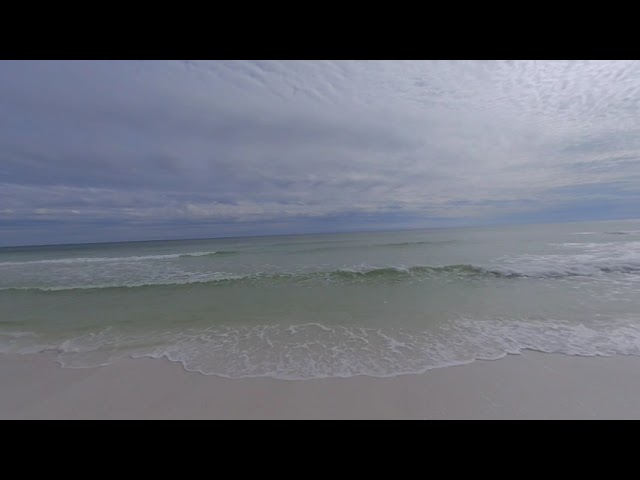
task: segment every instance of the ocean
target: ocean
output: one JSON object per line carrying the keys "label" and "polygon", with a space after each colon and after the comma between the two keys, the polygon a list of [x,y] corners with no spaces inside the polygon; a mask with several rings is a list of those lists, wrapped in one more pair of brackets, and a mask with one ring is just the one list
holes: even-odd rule
{"label": "ocean", "polygon": [[573,355],[640,355],[640,220],[479,228],[433,229],[391,232],[327,234],[0,248],[0,353],[55,354],[63,367],[78,368],[112,364],[123,358],[154,357],[182,363],[186,370],[227,377],[269,377],[287,379],[414,374],[434,368],[500,358],[526,350]]}

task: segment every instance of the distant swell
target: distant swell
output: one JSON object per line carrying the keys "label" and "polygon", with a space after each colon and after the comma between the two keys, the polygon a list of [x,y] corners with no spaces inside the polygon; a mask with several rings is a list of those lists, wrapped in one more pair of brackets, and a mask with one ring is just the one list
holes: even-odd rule
{"label": "distant swell", "polygon": [[379,245],[380,246],[395,247],[399,247],[419,245],[445,245],[455,243],[457,242],[454,240],[435,240],[433,241],[420,241],[410,242],[390,243]]}
{"label": "distant swell", "polygon": [[163,260],[194,257],[208,257],[225,255],[229,255],[237,253],[236,251],[212,251],[210,252],[181,253],[158,255],[135,256],[117,257],[81,257],[73,258],[51,259],[24,261],[0,262],[0,266],[15,266],[37,264],[67,264],[90,263],[109,263],[132,262],[144,261]]}
{"label": "distant swell", "polygon": [[640,235],[640,230],[636,230],[626,231],[622,230],[624,231],[620,231],[598,232],[593,232],[589,231],[585,232],[573,232],[573,234],[580,235],[597,235],[601,234],[608,235]]}
{"label": "distant swell", "polygon": [[229,250],[228,251],[224,251],[202,252],[198,252],[185,254],[181,254],[180,253],[179,258],[199,257],[207,257],[227,255],[232,255],[238,253],[237,251],[233,251]]}
{"label": "distant swell", "polygon": [[297,253],[309,253],[325,251],[340,250],[354,250],[373,249],[395,247],[409,247],[425,245],[429,245],[433,246],[440,245],[446,245],[456,243],[456,240],[436,240],[432,241],[417,241],[411,242],[389,243],[370,244],[360,245],[350,245],[346,246],[340,244],[300,250],[294,252]]}
{"label": "distant swell", "polygon": [[83,285],[40,287],[5,287],[0,290],[21,290],[50,292],[55,291],[148,288],[164,286],[183,286],[198,285],[219,286],[248,286],[333,284],[344,285],[360,283],[392,283],[418,281],[447,277],[455,280],[491,278],[513,279],[540,278],[556,278],[618,274],[637,275],[640,271],[640,261],[626,261],[612,262],[559,265],[553,268],[542,268],[535,265],[525,266],[512,266],[486,267],[467,264],[435,266],[386,267],[382,268],[366,267],[355,267],[329,271],[268,273],[260,272],[245,274],[236,274],[224,272],[195,273],[184,277],[148,282],[125,284]]}

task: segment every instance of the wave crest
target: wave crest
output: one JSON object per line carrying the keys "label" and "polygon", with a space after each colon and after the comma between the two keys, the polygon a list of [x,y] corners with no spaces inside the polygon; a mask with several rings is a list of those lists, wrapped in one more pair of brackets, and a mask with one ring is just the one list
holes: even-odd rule
{"label": "wave crest", "polygon": [[91,285],[78,285],[43,287],[5,287],[0,290],[52,292],[74,290],[92,290],[190,286],[194,285],[223,286],[251,286],[337,284],[344,285],[360,283],[392,283],[428,280],[442,278],[457,280],[490,278],[505,279],[547,279],[571,277],[588,277],[615,274],[637,275],[640,271],[640,261],[611,261],[607,262],[559,265],[552,267],[545,265],[522,265],[489,267],[467,264],[458,264],[439,266],[359,267],[345,268],[328,271],[302,272],[280,272],[274,273],[258,272],[246,274],[238,274],[223,272],[195,273],[189,276],[143,283]]}
{"label": "wave crest", "polygon": [[15,266],[37,264],[67,264],[90,263],[109,263],[132,262],[175,259],[179,258],[200,257],[209,257],[225,255],[231,255],[237,253],[237,251],[212,251],[208,252],[202,252],[182,253],[155,255],[117,257],[76,257],[56,259],[29,260],[25,261],[18,261],[0,262],[0,266]]}

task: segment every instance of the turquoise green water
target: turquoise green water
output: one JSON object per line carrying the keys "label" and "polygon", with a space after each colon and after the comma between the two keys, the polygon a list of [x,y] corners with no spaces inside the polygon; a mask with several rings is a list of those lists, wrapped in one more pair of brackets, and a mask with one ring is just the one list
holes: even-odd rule
{"label": "turquoise green water", "polygon": [[640,220],[513,227],[152,242],[0,248],[0,352],[23,353],[56,352],[62,366],[79,367],[108,364],[127,357],[165,357],[182,363],[186,369],[230,377],[267,376],[288,379],[361,375],[389,376],[484,359],[493,359],[527,349],[576,355],[640,354]]}

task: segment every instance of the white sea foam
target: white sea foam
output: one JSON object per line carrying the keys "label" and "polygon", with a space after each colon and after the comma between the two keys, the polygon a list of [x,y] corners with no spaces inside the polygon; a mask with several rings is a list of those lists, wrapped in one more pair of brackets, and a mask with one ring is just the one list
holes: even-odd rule
{"label": "white sea foam", "polygon": [[600,280],[615,281],[620,279],[610,276],[617,274],[627,275],[627,280],[633,282],[640,281],[640,252],[630,252],[617,256],[612,256],[608,254],[540,255],[523,255],[502,257],[484,265],[468,265],[462,264],[437,266],[405,265],[379,267],[360,265],[325,271],[298,271],[233,273],[220,271],[193,271],[173,270],[131,273],[127,276],[117,276],[114,282],[109,271],[102,271],[94,275],[93,282],[79,283],[82,279],[82,272],[74,272],[66,277],[53,278],[50,285],[29,284],[1,286],[0,291],[14,290],[61,291],[174,286],[207,284],[211,286],[237,284],[260,286],[278,284],[319,285],[324,284],[381,283],[416,282],[441,279],[448,281],[461,281],[485,278],[529,278],[548,279],[570,277],[595,277]]}
{"label": "white sea foam", "polygon": [[[292,248],[274,248],[263,239],[206,244],[180,243],[111,246],[102,250],[82,248],[0,250],[0,313],[0,352],[25,353],[54,352],[65,367],[83,367],[108,364],[125,357],[161,357],[182,363],[186,369],[226,377],[261,376],[292,379],[360,375],[386,376],[410,373],[481,359],[494,359],[528,349],[577,355],[639,354],[640,333],[640,240],[632,235],[637,224],[600,226],[576,226],[571,229],[594,230],[586,236],[524,231],[496,230],[495,235],[467,230],[445,232],[454,242],[433,246],[428,233],[366,234],[351,239],[343,248],[292,255],[307,243],[297,238],[283,244]],[[219,258],[236,246],[249,254]],[[331,238],[318,237],[317,245],[332,244]],[[632,233],[605,236],[607,230]],[[219,252],[189,252],[194,249],[213,250],[219,247]],[[372,243],[390,248],[363,248]],[[43,294],[33,290],[66,290]]]}
{"label": "white sea foam", "polygon": [[505,256],[495,260],[490,270],[506,275],[538,277],[587,276],[601,276],[613,273],[634,274],[640,272],[640,242],[636,241],[624,242],[578,243],[574,242],[556,243],[550,245],[570,249],[574,252],[551,254],[526,254]]}
{"label": "white sea foam", "polygon": [[575,324],[554,320],[483,320],[459,319],[442,327],[422,332],[389,328],[381,329],[313,323],[285,326],[271,325],[226,327],[222,326],[208,329],[138,335],[127,335],[108,329],[71,338],[54,344],[43,342],[42,338],[22,336],[19,342],[7,342],[7,334],[0,335],[0,353],[35,353],[39,351],[56,352],[62,366],[76,368],[106,365],[123,358],[139,357],[165,358],[182,364],[186,370],[231,378],[250,377],[270,377],[290,380],[361,375],[381,377],[421,373],[430,369],[468,363],[478,359],[494,360],[527,350],[583,356],[640,355],[640,320],[631,318],[611,324]]}
{"label": "white sea foam", "polygon": [[619,231],[614,231],[594,232],[590,231],[580,232],[571,232],[575,235],[640,235],[640,230],[617,230]]}
{"label": "white sea foam", "polygon": [[204,273],[192,272],[175,272],[164,275],[157,275],[152,278],[132,279],[121,279],[117,282],[105,283],[70,284],[46,286],[16,286],[0,287],[0,291],[26,291],[59,292],[79,290],[97,290],[131,288],[158,287],[223,283],[235,280],[240,280],[254,278],[259,278],[260,273],[246,275],[221,272],[208,272]]}
{"label": "white sea foam", "polygon": [[46,264],[71,264],[94,263],[121,263],[160,260],[168,260],[172,259],[192,257],[213,256],[217,254],[221,254],[226,252],[211,251],[206,252],[193,252],[156,255],[114,257],[75,257],[55,259],[28,260],[22,261],[16,261],[0,262],[0,266],[16,266]]}

